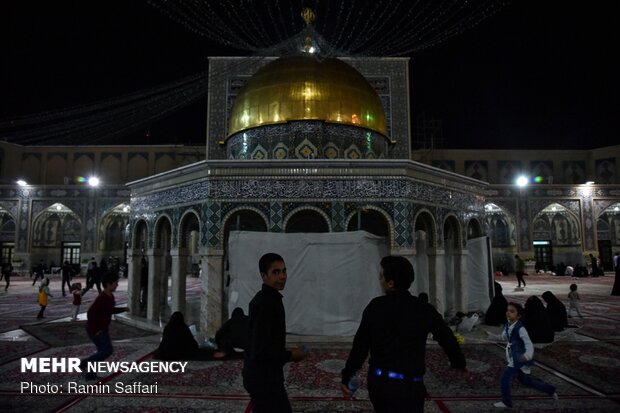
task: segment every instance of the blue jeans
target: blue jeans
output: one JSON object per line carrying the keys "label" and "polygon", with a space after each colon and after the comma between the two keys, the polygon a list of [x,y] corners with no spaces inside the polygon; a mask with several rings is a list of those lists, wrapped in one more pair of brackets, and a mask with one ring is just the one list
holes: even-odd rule
{"label": "blue jeans", "polygon": [[81,364],[85,364],[92,361],[102,361],[108,358],[112,354],[113,350],[112,343],[108,332],[102,332],[97,335],[88,332],[89,337],[95,345],[97,349],[95,353],[85,359],[83,359]]}
{"label": "blue jeans", "polygon": [[521,383],[525,385],[536,389],[549,395],[553,395],[556,391],[555,387],[547,383],[532,377],[519,369],[512,367],[507,367],[504,371],[501,378],[501,385],[502,401],[507,407],[512,407],[511,388],[511,383],[515,375]]}

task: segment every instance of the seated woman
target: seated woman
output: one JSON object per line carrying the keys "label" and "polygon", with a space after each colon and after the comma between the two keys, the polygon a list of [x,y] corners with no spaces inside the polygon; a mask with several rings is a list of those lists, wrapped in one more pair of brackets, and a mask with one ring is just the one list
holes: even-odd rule
{"label": "seated woman", "polygon": [[216,358],[221,358],[239,353],[239,352],[234,349],[245,350],[247,346],[248,332],[248,316],[246,316],[241,308],[237,307],[233,311],[230,319],[223,324],[221,328],[217,332],[215,338],[218,350],[212,355]]}
{"label": "seated woman", "polygon": [[530,296],[525,303],[522,321],[533,343],[549,343],[554,341],[554,330],[549,316],[541,300],[535,296]]}
{"label": "seated woman", "polygon": [[177,311],[173,313],[168,323],[164,329],[162,339],[158,349],[156,351],[154,358],[164,360],[186,360],[199,358],[199,347],[192,334],[186,323],[185,325],[183,314]]}
{"label": "seated woman", "polygon": [[495,290],[495,294],[491,303],[487,310],[485,317],[485,325],[497,326],[507,324],[506,314],[508,303],[506,299],[503,295],[501,286],[498,282],[494,282]]}
{"label": "seated woman", "polygon": [[563,331],[566,326],[567,328],[568,322],[567,311],[565,306],[551,291],[547,291],[542,294],[542,297],[545,301],[547,305],[546,309],[551,321],[552,326],[554,331],[557,332]]}

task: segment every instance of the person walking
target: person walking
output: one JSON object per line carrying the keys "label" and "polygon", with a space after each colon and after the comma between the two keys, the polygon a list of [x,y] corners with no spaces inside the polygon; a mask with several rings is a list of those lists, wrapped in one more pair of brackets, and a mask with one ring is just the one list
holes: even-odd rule
{"label": "person walking", "polygon": [[37,319],[41,319],[44,318],[44,313],[46,308],[48,304],[48,298],[52,296],[50,292],[49,287],[50,280],[46,276],[43,280],[39,288],[38,294],[37,301],[41,308],[37,316]]}
{"label": "person walking", "polygon": [[3,266],[2,270],[2,274],[4,278],[6,284],[5,288],[5,292],[9,290],[8,289],[10,285],[10,281],[14,268],[10,262],[8,262]]}
{"label": "person walking", "polygon": [[[92,362],[102,361],[108,358],[113,352],[112,342],[109,333],[109,327],[112,315],[128,311],[127,307],[116,307],[113,293],[115,292],[118,286],[118,275],[113,273],[106,273],[103,277],[103,290],[97,297],[88,309],[87,316],[86,330],[89,337],[96,347],[97,351],[89,357],[81,360],[80,367],[84,372],[86,368],[87,363]],[[86,372],[86,380],[99,380],[95,372]]]}
{"label": "person walking", "polygon": [[65,290],[65,283],[70,294],[71,292],[71,284],[70,284],[73,273],[71,266],[68,261],[64,261],[63,265],[61,268],[61,288],[63,297],[67,296],[66,295]]}
{"label": "person walking", "polygon": [[524,262],[519,256],[520,255],[516,255],[514,256],[515,260],[515,271],[518,282],[518,288],[521,288],[522,283],[524,288],[526,285],[524,278],[525,263]]}
{"label": "person walking", "polygon": [[40,262],[34,271],[35,276],[33,281],[32,286],[34,286],[39,278],[42,280],[44,279],[45,269],[44,259],[41,259]]}
{"label": "person walking", "polygon": [[410,294],[409,288],[415,277],[414,270],[411,264],[405,257],[395,256],[388,256],[381,259],[379,281],[385,295],[374,298],[363,311],[361,322],[355,336],[350,354],[342,371],[340,388],[344,397],[350,398],[353,394],[348,384],[362,366],[370,352],[368,375],[368,393],[376,413],[423,412],[426,389],[424,385],[425,363],[425,348],[428,334],[432,333],[447,355],[453,368],[461,370],[467,375],[465,359],[453,333],[433,306]]}
{"label": "person walking", "polygon": [[507,309],[506,316],[508,323],[504,326],[500,335],[496,335],[487,331],[488,336],[492,339],[506,341],[506,352],[507,366],[501,377],[501,386],[502,400],[493,404],[499,408],[510,408],[513,406],[511,394],[511,382],[516,377],[522,384],[536,389],[553,397],[554,401],[559,399],[554,386],[531,376],[531,367],[533,364],[534,347],[526,329],[520,320],[523,313],[523,308],[519,303],[510,302]]}
{"label": "person walking", "polygon": [[71,291],[70,291],[73,297],[73,312],[72,321],[77,321],[77,318],[81,304],[82,299],[82,295],[83,293],[81,283],[74,283],[71,287]]}
{"label": "person walking", "polygon": [[252,413],[290,413],[292,410],[284,384],[283,366],[289,361],[298,362],[306,358],[306,354],[301,348],[285,349],[286,328],[285,319],[285,311],[280,292],[285,288],[287,277],[287,271],[284,260],[280,255],[273,253],[267,253],[259,259],[259,271],[263,282],[261,290],[254,296],[249,305],[248,332],[248,343],[243,368],[243,385],[251,396]]}
{"label": "person walking", "polygon": [[571,314],[573,309],[575,309],[577,314],[580,318],[584,318],[580,310],[580,297],[577,291],[578,287],[577,284],[570,284],[570,291],[568,295],[569,301],[568,318],[572,318]]}

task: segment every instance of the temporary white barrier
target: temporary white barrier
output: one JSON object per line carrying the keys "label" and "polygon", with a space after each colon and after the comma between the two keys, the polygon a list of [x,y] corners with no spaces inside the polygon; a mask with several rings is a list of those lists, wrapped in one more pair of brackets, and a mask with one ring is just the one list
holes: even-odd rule
{"label": "temporary white barrier", "polygon": [[229,314],[236,307],[241,307],[247,315],[249,302],[261,287],[262,283],[258,267],[259,258],[265,253],[274,252],[282,256],[286,263],[288,278],[285,289],[281,292],[286,313],[287,333],[307,335],[354,335],[358,327],[363,310],[371,299],[382,294],[379,283],[380,259],[389,253],[386,240],[363,231],[332,233],[281,233],[234,231],[229,234],[228,249],[230,284],[228,291],[228,304]]}

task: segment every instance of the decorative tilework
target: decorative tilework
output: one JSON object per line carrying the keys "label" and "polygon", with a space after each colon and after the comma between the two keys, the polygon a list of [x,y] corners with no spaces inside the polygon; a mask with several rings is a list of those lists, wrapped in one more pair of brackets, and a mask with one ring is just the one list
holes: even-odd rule
{"label": "decorative tilework", "polygon": [[324,156],[327,159],[335,159],[339,158],[340,154],[340,152],[338,148],[333,142],[329,142],[328,144],[324,146],[323,150]]}
{"label": "decorative tilework", "polygon": [[273,154],[273,158],[276,159],[286,159],[289,157],[289,153],[288,148],[284,143],[280,142],[274,147]]}
{"label": "decorative tilework", "polygon": [[317,149],[315,145],[307,139],[304,139],[295,149],[295,154],[297,158],[304,159],[312,159],[317,157]]}
{"label": "decorative tilework", "polygon": [[410,247],[413,243],[411,227],[411,220],[412,220],[410,203],[399,201],[394,203],[393,211],[394,229],[394,241],[396,246],[403,247]]}
{"label": "decorative tilework", "polygon": [[221,225],[221,211],[220,206],[218,202],[208,201],[206,209],[207,213],[207,218],[206,225],[207,229],[208,245],[211,247],[220,247],[220,239],[219,237]]}
{"label": "decorative tilework", "polygon": [[333,231],[336,232],[341,232],[346,231],[345,225],[345,208],[343,204],[339,202],[334,202],[331,207]]}
{"label": "decorative tilework", "polygon": [[270,225],[270,232],[283,232],[283,206],[281,202],[274,202],[271,204]]}
{"label": "decorative tilework", "polygon": [[[342,154],[343,150],[356,141],[363,145],[364,149],[360,153],[372,152],[377,157],[388,157],[388,140],[380,134],[358,127],[349,125],[328,123],[315,120],[305,120],[301,121],[292,121],[281,124],[265,125],[243,131],[229,137],[226,143],[227,159],[248,159],[258,150],[266,158],[270,156],[277,159],[285,159],[280,157],[303,159],[322,158]],[[324,152],[322,148],[327,147],[326,142],[331,143],[337,151]]]}
{"label": "decorative tilework", "polygon": [[268,157],[266,149],[261,145],[259,143],[254,149],[252,153],[251,154],[251,159],[258,160],[267,159]]}
{"label": "decorative tilework", "polygon": [[351,159],[355,160],[363,158],[359,149],[355,144],[351,144],[346,150],[345,148],[345,158],[347,159]]}

